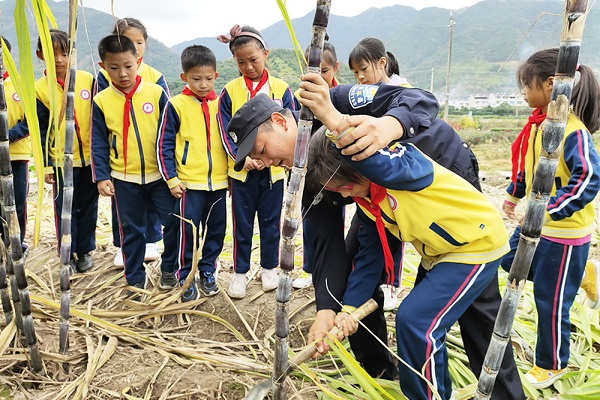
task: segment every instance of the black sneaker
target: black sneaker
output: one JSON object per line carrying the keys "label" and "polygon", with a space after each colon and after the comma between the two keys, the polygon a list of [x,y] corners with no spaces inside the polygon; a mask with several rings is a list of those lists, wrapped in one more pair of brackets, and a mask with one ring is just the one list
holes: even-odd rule
{"label": "black sneaker", "polygon": [[70,275],[73,275],[77,273],[78,272],[77,263],[77,259],[76,261],[72,254],[69,262],[70,270]]}
{"label": "black sneaker", "polygon": [[179,282],[174,272],[169,272],[161,271],[161,277],[159,283],[159,288],[165,290],[173,289],[178,287],[179,286]]}
{"label": "black sneaker", "polygon": [[81,256],[78,256],[77,265],[77,270],[82,273],[86,272],[93,268],[94,265],[91,253],[86,253]]}
{"label": "black sneaker", "polygon": [[[129,290],[127,293],[127,297],[132,300],[137,301],[142,301],[143,297],[143,293],[142,293],[138,291]],[[145,290],[146,288],[146,279],[142,281],[128,286],[135,288]]]}
{"label": "black sneaker", "polygon": [[213,272],[208,271],[204,271],[200,273],[200,283],[199,288],[202,292],[204,296],[211,296],[216,295],[219,291],[219,287],[217,286],[215,278]]}
{"label": "black sneaker", "polygon": [[[200,296],[197,285],[197,280],[193,279],[188,288],[181,296],[182,303],[183,302],[187,302],[195,300],[197,300]],[[181,279],[179,283],[182,287],[185,283],[185,279]]]}

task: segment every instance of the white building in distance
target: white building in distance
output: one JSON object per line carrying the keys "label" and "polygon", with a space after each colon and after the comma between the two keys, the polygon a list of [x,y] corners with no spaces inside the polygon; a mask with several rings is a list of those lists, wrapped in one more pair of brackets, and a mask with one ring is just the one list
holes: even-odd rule
{"label": "white building in distance", "polygon": [[527,107],[527,105],[522,94],[518,93],[493,93],[491,94],[472,94],[467,100],[463,99],[455,99],[450,101],[450,105],[457,108],[461,108],[464,107],[472,109],[480,109],[488,107],[495,108],[505,103],[511,106],[522,107]]}

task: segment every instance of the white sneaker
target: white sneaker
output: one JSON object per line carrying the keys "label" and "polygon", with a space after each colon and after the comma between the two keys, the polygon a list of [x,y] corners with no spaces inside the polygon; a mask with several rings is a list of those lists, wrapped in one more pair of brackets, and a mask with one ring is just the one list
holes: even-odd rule
{"label": "white sneaker", "polygon": [[145,253],[144,257],[144,261],[148,262],[149,261],[154,261],[159,259],[161,255],[160,254],[158,247],[156,243],[146,243]]}
{"label": "white sneaker", "polygon": [[384,300],[383,311],[391,311],[395,309],[399,306],[400,302],[396,292],[396,288],[391,285],[383,284],[385,285],[380,285],[384,295]]}
{"label": "white sneaker", "polygon": [[245,297],[246,293],[247,277],[245,273],[235,273],[233,276],[227,291],[228,295],[232,298],[237,299],[241,299]]}
{"label": "white sneaker", "polygon": [[264,292],[271,291],[277,288],[278,282],[278,274],[276,268],[268,269],[262,268],[261,278],[262,282],[262,289]]}
{"label": "white sneaker", "polygon": [[312,274],[304,271],[302,271],[298,278],[295,279],[292,283],[292,287],[296,289],[300,289],[312,286]]}
{"label": "white sneaker", "polygon": [[114,266],[118,268],[124,268],[124,262],[122,250],[119,246],[113,260],[114,263]]}

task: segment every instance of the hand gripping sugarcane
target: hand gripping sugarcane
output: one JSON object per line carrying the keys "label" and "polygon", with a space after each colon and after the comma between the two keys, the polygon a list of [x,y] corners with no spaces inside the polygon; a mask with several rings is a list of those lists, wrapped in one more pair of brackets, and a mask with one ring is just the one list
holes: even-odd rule
{"label": "hand gripping sugarcane", "polygon": [[[17,315],[17,327],[24,333],[30,353],[30,361],[33,371],[38,372],[42,371],[43,364],[37,342],[31,310],[31,306],[25,271],[25,265],[17,213],[15,203],[13,178],[9,150],[9,135],[7,115],[7,107],[4,92],[4,82],[2,78],[0,88],[0,175],[2,198],[2,216],[7,220],[8,232],[3,233],[8,236],[7,257],[8,272],[13,301]],[[5,304],[6,274],[0,266],[0,290],[2,297],[3,308],[8,319],[7,311],[9,304]],[[4,64],[0,51],[0,66]]]}
{"label": "hand gripping sugarcane", "polygon": [[[74,96],[77,60],[75,36],[76,30],[77,6],[76,0],[69,0],[69,40],[71,48],[69,60],[69,70],[67,78],[67,95],[65,117],[66,124],[65,128],[63,168],[63,199],[61,221],[61,233],[60,260],[61,264],[60,275],[61,300],[60,309],[59,336],[59,353],[66,356],[69,351],[70,290],[71,258],[71,223],[73,192],[73,152],[75,131],[74,108]],[[68,363],[63,363],[63,372],[68,373],[69,367]]]}
{"label": "hand gripping sugarcane", "polygon": [[496,376],[500,367],[506,346],[509,340],[513,321],[539,239],[561,151],[561,145],[569,112],[571,95],[588,6],[588,0],[574,0],[566,2],[558,61],[556,69],[550,103],[548,109],[542,141],[542,150],[539,156],[539,163],[533,179],[531,195],[528,202],[517,249],[509,274],[505,293],[499,310],[491,340],[479,379],[475,399],[481,400],[490,398]]}
{"label": "hand gripping sugarcane", "polygon": [[[287,339],[289,332],[288,302],[290,297],[292,279],[290,274],[294,267],[295,238],[298,228],[301,223],[301,203],[306,169],[308,146],[312,128],[313,114],[309,108],[302,106],[300,112],[297,141],[295,146],[294,163],[291,172],[284,203],[284,216],[280,254],[280,266],[282,271],[279,275],[279,281],[276,293],[277,306],[275,320],[276,328],[274,365],[273,374],[273,392],[275,400],[286,399],[286,394],[283,386],[288,368],[288,346]],[[330,12],[331,0],[318,0],[312,28],[312,36],[309,50],[308,65],[308,72],[319,73],[325,36]]]}

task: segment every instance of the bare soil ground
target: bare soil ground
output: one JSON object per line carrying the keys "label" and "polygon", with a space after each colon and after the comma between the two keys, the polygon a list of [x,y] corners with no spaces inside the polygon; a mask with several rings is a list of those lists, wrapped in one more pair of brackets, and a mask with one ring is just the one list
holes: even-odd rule
{"label": "bare soil ground", "polygon": [[[110,243],[110,208],[105,198],[101,200],[97,239],[98,247],[94,254],[95,267],[90,273],[73,275],[70,304],[78,311],[71,316],[70,356],[59,356],[58,351],[58,306],[61,294],[58,284],[59,261],[56,252],[51,203],[47,189],[44,193],[44,211],[39,245],[31,248],[27,260],[27,270],[39,347],[45,361],[45,375],[30,373],[26,360],[27,353],[19,342],[6,350],[0,358],[0,398],[31,399],[242,399],[248,389],[269,376],[272,368],[275,303],[275,292],[262,293],[259,277],[254,276],[258,266],[258,240],[253,249],[254,268],[248,287],[248,296],[242,300],[231,300],[225,293],[232,274],[232,249],[230,231],[220,260],[219,283],[222,290],[218,295],[183,304],[178,301],[178,293],[161,292],[155,287],[159,276],[158,261],[146,265],[151,284],[143,302],[125,301],[125,282],[122,271],[113,266],[114,247]],[[507,143],[483,143],[475,149],[481,163],[483,190],[500,209],[509,174],[509,152]],[[305,344],[305,336],[314,316],[314,296],[312,288],[293,291],[290,302],[290,347],[298,348]],[[304,399],[316,398],[316,387],[310,382],[294,378],[288,381],[289,398]],[[301,244],[298,238],[295,276],[301,267]],[[34,201],[31,197],[29,229],[33,228]],[[65,376],[60,367],[63,362],[69,362],[71,372]],[[514,222],[506,221],[508,229],[512,230]],[[32,244],[32,232],[28,232],[28,241]],[[2,334],[9,333],[3,324]],[[32,196],[37,188],[32,185]]]}

